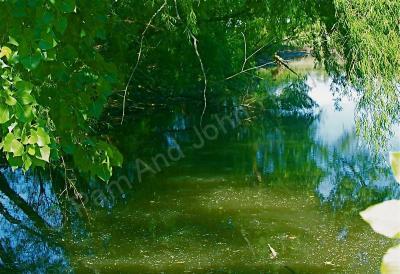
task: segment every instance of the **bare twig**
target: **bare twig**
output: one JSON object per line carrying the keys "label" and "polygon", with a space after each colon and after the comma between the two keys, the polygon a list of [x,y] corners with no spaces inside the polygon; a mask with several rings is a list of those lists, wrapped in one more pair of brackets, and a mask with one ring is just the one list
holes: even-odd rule
{"label": "bare twig", "polygon": [[265,63],[264,64],[249,68],[241,71],[237,73],[226,78],[225,79],[225,80],[229,80],[241,74],[245,73],[249,71],[258,69],[266,66],[269,65],[275,64],[275,62],[271,62],[273,61]]}
{"label": "bare twig", "polygon": [[176,15],[179,21],[180,19],[181,21],[181,17],[180,17],[177,3],[177,0],[174,0],[175,6]]}
{"label": "bare twig", "polygon": [[268,46],[271,45],[271,42],[264,45],[255,50],[255,51],[248,56],[247,57],[247,52],[248,50],[246,37],[244,33],[242,31],[241,33],[243,37],[244,47],[244,57],[241,69],[242,70],[224,79],[227,80],[231,79],[243,73],[245,73],[251,70],[257,69],[269,64],[269,63],[264,64],[260,66],[253,67],[251,68],[245,69],[245,67],[248,61],[255,55],[263,49]]}
{"label": "bare twig", "polygon": [[165,0],[163,4],[160,7],[152,16],[146,25],[146,26],[144,30],[141,35],[140,42],[139,50],[137,55],[137,59],[135,64],[132,70],[124,91],[123,104],[123,111],[121,120],[121,124],[123,124],[125,113],[126,98],[128,91],[128,89],[130,85],[133,78],[135,72],[140,62],[141,57],[143,48],[143,44],[145,35],[154,19],[162,10],[167,4],[167,0]]}
{"label": "bare twig", "polygon": [[61,157],[62,163],[63,163],[64,171],[65,189],[61,192],[59,196],[61,197],[65,191],[67,196],[66,195],[67,199],[69,196],[68,192],[68,188],[71,187],[73,191],[76,198],[78,199],[82,206],[89,221],[90,221],[90,218],[86,207],[82,199],[82,195],[75,186],[74,179],[69,178],[67,174],[67,170],[66,164],[63,157]]}
{"label": "bare twig", "polygon": [[207,78],[202,60],[200,54],[198,50],[197,42],[199,41],[197,39],[191,32],[190,35],[193,40],[193,44],[197,57],[199,61],[200,65],[203,75],[204,82],[203,97],[204,105],[202,113],[200,120],[200,127],[202,124],[203,119],[207,106],[207,98],[206,94],[207,88]]}
{"label": "bare twig", "polygon": [[[224,79],[227,80],[231,79],[241,74],[246,73],[249,71],[261,68],[267,65],[272,65],[270,64],[278,63],[277,62],[268,62],[264,64],[246,69],[244,69],[248,61],[253,57],[259,52],[265,48],[270,46],[274,44],[275,42],[273,41],[265,44],[257,49],[252,53],[248,56],[247,55],[247,51],[248,51],[247,47],[247,42],[245,34],[241,32],[244,42],[244,60],[240,71]],[[285,62],[282,62],[282,65],[289,69],[289,70],[297,75],[297,73],[290,68]],[[291,36],[291,37],[284,38],[282,42],[290,40],[296,36]],[[282,60],[278,60],[278,62],[281,61]]]}
{"label": "bare twig", "polygon": [[242,31],[241,33],[243,37],[244,43],[244,61],[242,65],[241,71],[243,71],[248,59],[247,56],[247,43],[245,35]]}

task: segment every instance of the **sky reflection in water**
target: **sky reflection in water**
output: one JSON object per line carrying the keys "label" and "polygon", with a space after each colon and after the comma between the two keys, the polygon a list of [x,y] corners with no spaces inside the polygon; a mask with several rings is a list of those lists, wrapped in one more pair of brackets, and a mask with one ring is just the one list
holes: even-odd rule
{"label": "sky reflection in water", "polygon": [[[37,178],[15,171],[3,169],[11,188],[23,198],[46,223],[68,235],[65,244],[55,244],[33,233],[42,233],[34,224],[27,213],[19,208],[4,194],[0,194],[0,201],[13,219],[7,218],[3,215],[0,219],[0,240],[4,252],[21,271],[37,273],[49,271],[88,270],[119,271],[140,270],[155,271],[167,266],[172,272],[184,269],[195,269],[197,262],[200,268],[212,271],[232,269],[281,271],[281,267],[290,267],[313,272],[335,270],[335,266],[324,264],[323,254],[342,251],[329,242],[319,247],[312,245],[318,231],[304,232],[302,220],[294,221],[294,216],[303,215],[305,223],[321,219],[320,229],[326,229],[326,238],[332,237],[333,241],[346,239],[353,229],[352,241],[345,244],[353,254],[358,265],[345,265],[352,261],[343,254],[343,266],[336,266],[338,272],[349,267],[366,270],[376,269],[380,252],[386,249],[377,236],[367,244],[375,253],[368,257],[366,248],[360,244],[351,224],[360,224],[357,212],[369,205],[389,198],[400,197],[400,189],[394,182],[385,158],[373,157],[354,132],[354,101],[341,100],[341,111],[337,110],[330,90],[331,81],[320,73],[311,72],[306,80],[311,89],[310,95],[320,106],[318,117],[312,118],[283,116],[275,119],[268,117],[254,121],[250,127],[239,128],[195,151],[191,146],[195,137],[192,131],[177,131],[190,127],[191,117],[184,113],[173,114],[172,119],[162,121],[174,132],[165,132],[160,143],[160,147],[181,146],[186,155],[184,159],[154,176],[149,176],[142,185],[136,185],[133,191],[117,199],[111,209],[96,208],[91,210],[95,220],[93,225],[86,224],[84,220],[71,219],[72,224],[66,228],[62,227],[64,217],[58,205],[58,199],[49,182],[44,182],[42,189]],[[276,241],[284,231],[289,236],[297,233],[300,240],[286,251],[276,242],[282,256],[288,257],[271,263],[263,250],[267,243]],[[202,233],[202,226],[216,234],[227,249],[222,250],[210,236],[199,236],[197,242],[189,239],[192,233]],[[180,248],[186,251],[186,256],[176,251],[177,257],[182,256],[183,265],[175,265],[174,260],[162,254],[170,254],[172,248]],[[307,265],[307,243],[311,250],[320,249],[321,259]],[[136,151],[129,151],[125,171],[132,174],[132,159],[135,159]],[[361,238],[372,234],[366,225],[358,232]],[[192,214],[205,214],[209,217],[197,222]],[[142,150],[157,147],[152,139]],[[130,132],[123,132],[127,141],[132,137]],[[220,262],[211,264],[212,259],[221,256]],[[277,215],[265,214],[274,207]],[[300,213],[295,210],[297,206],[304,207]],[[338,218],[330,212],[342,212]],[[171,231],[171,219],[177,231]],[[292,227],[287,229],[289,219],[293,221]],[[190,252],[186,248],[187,243],[193,246]],[[231,265],[236,261],[241,262],[241,266]],[[239,255],[231,255],[236,248]],[[203,246],[197,246],[198,242],[203,242]],[[197,255],[191,258],[189,252]]]}

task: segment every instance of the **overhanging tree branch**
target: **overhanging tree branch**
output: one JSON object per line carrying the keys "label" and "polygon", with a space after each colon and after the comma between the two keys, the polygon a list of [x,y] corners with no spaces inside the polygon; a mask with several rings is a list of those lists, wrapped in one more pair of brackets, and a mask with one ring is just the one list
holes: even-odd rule
{"label": "overhanging tree branch", "polygon": [[125,115],[126,99],[128,92],[128,90],[136,70],[140,62],[143,48],[144,39],[145,35],[154,19],[163,9],[167,4],[167,0],[165,0],[163,4],[160,7],[152,16],[146,25],[145,29],[144,30],[141,35],[139,49],[136,62],[132,70],[125,88],[124,90],[123,103],[123,108],[122,112],[121,124],[123,124],[124,119]]}
{"label": "overhanging tree branch", "polygon": [[200,54],[198,50],[197,42],[199,41],[197,39],[191,32],[190,35],[193,41],[193,45],[198,59],[199,61],[203,76],[204,81],[203,98],[204,105],[202,113],[200,119],[200,127],[202,124],[203,118],[206,111],[207,105],[207,98],[206,94],[207,88],[207,78],[204,67],[202,59]]}

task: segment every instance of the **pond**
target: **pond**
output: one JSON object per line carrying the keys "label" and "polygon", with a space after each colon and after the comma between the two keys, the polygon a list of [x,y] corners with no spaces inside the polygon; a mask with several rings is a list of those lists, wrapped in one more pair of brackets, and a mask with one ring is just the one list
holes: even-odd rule
{"label": "pond", "polygon": [[[2,186],[1,194],[0,238],[3,244],[2,257],[15,262],[13,271],[31,273],[52,272],[101,273],[319,273],[377,273],[383,255],[392,242],[374,233],[357,213],[372,204],[391,198],[400,197],[400,188],[396,185],[384,156],[374,155],[356,134],[353,120],[355,108],[353,101],[344,99],[339,102],[332,95],[332,80],[321,71],[307,65],[308,58],[291,64],[304,71],[310,97],[319,104],[310,111],[267,113],[247,113],[238,102],[234,108],[209,108],[201,127],[198,120],[199,115],[187,104],[174,111],[158,111],[130,121],[108,136],[124,150],[125,166],[117,172],[120,180],[110,189],[100,182],[92,181],[82,193],[85,210],[79,202],[61,206],[59,193],[63,185],[52,187],[50,180],[24,174],[18,170],[2,169],[11,187]],[[292,77],[278,84],[265,79],[266,92],[280,93],[283,88],[292,84]],[[46,224],[54,227],[55,231],[45,230]]]}

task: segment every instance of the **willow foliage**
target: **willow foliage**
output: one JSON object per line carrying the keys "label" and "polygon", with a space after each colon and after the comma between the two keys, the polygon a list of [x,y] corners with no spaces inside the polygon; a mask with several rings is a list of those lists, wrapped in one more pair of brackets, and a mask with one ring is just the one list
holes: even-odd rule
{"label": "willow foliage", "polygon": [[327,68],[332,70],[339,78],[345,76],[341,83],[347,82],[346,92],[354,95],[358,102],[358,130],[372,143],[379,147],[388,139],[388,134],[393,128],[393,124],[399,122],[400,114],[399,102],[400,94],[400,2],[393,0],[380,0],[376,1],[368,0],[358,0],[354,1],[344,0],[335,0],[336,14],[336,22],[332,29],[328,30],[324,38],[328,40],[326,47]]}

